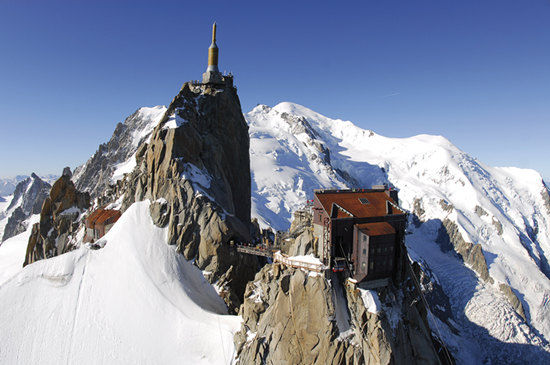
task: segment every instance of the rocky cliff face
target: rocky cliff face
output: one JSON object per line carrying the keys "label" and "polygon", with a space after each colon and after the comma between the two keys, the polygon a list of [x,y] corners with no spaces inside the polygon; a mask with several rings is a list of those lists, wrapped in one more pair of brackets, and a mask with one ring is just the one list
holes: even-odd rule
{"label": "rocky cliff face", "polygon": [[[243,317],[243,326],[235,336],[238,364],[440,364],[440,360],[426,320],[426,310],[412,281],[408,277],[400,286],[384,288],[373,294],[357,287],[347,280],[343,289],[339,277],[335,275],[329,278],[276,264],[265,266],[248,286],[240,313]],[[375,309],[365,304],[365,295],[380,298],[379,308]],[[451,358],[441,354],[444,361]]]}
{"label": "rocky cliff face", "polygon": [[137,167],[107,195],[111,197],[122,197],[122,210],[134,202],[148,199],[152,200],[151,213],[156,224],[160,226],[168,226],[168,242],[177,246],[178,250],[189,260],[194,260],[210,282],[215,284],[231,310],[235,311],[240,304],[246,283],[253,278],[258,266],[256,258],[239,254],[230,247],[229,240],[246,241],[250,239],[250,181],[249,142],[247,126],[242,113],[236,90],[230,86],[215,88],[186,83],[172,102],[151,136],[149,143],[141,144],[135,155]]}
{"label": "rocky cliff face", "polygon": [[93,156],[83,165],[75,169],[73,180],[77,189],[88,192],[94,198],[101,195],[109,185],[122,178],[124,173],[132,172],[131,171],[135,165],[135,158],[131,158],[140,144],[147,141],[152,131],[166,111],[166,107],[162,106],[151,107],[153,108],[144,107],[139,109],[130,116],[122,123],[118,123],[111,138],[107,143],[101,144]]}
{"label": "rocky cliff face", "polygon": [[15,189],[13,197],[6,211],[11,213],[3,232],[2,241],[14,236],[26,230],[27,226],[25,221],[33,214],[39,214],[43,203],[46,198],[51,187],[49,184],[33,173],[31,176],[18,183]]}
{"label": "rocky cliff face", "polygon": [[43,259],[53,257],[73,249],[79,240],[81,240],[84,232],[81,230],[80,238],[76,236],[81,226],[81,215],[90,206],[90,197],[88,193],[84,193],[77,191],[71,179],[70,169],[66,168],[62,176],[53,184],[48,197],[44,201],[40,213],[40,222],[34,225],[29,240],[24,265]]}

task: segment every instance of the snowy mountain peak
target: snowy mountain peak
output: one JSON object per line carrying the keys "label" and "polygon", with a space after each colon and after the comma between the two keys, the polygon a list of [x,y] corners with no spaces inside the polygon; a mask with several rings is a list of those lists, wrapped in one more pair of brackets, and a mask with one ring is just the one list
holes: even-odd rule
{"label": "snowy mountain peak", "polygon": [[111,138],[107,143],[100,145],[95,154],[83,165],[76,168],[73,175],[73,180],[78,189],[89,192],[94,197],[102,193],[108,185],[120,179],[134,168],[136,163],[134,155],[139,145],[148,140],[153,130],[164,115],[167,109],[165,106],[157,106],[153,107],[143,107],[137,110],[122,123],[118,123]]}

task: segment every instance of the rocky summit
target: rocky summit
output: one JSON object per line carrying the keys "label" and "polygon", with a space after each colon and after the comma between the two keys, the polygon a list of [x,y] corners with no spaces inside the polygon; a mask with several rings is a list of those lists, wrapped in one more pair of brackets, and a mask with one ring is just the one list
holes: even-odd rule
{"label": "rocky summit", "polygon": [[231,311],[237,311],[247,282],[253,278],[258,266],[257,258],[238,254],[230,248],[229,241],[250,241],[250,173],[248,128],[243,116],[236,89],[229,85],[204,85],[185,83],[154,130],[148,143],[142,143],[135,153],[135,169],[106,194],[103,200],[121,199],[122,211],[137,201],[149,199],[153,202],[150,211],[157,226],[168,227],[168,243],[174,245],[189,260],[194,260],[211,283],[215,283]]}

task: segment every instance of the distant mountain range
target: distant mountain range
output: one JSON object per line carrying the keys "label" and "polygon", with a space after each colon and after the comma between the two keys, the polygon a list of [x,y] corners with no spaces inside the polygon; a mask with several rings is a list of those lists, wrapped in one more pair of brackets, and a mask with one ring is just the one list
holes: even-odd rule
{"label": "distant mountain range", "polygon": [[[5,197],[10,195],[14,192],[16,187],[18,183],[30,177],[30,175],[18,175],[14,177],[0,177],[0,197]],[[54,174],[48,174],[40,177],[41,179],[51,185],[59,176]]]}

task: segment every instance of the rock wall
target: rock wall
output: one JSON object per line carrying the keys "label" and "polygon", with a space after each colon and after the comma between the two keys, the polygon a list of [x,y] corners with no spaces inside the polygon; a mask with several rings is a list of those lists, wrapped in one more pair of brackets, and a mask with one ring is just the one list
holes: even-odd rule
{"label": "rock wall", "polygon": [[441,364],[426,319],[426,310],[413,283],[408,279],[399,287],[392,286],[378,290],[377,294],[382,302],[380,313],[372,313],[368,311],[361,296],[361,290],[348,280],[343,294],[339,287],[341,278],[335,275],[328,279],[321,275],[311,274],[276,263],[264,267],[256,276],[255,280],[248,284],[243,305],[240,310],[243,320],[242,328],[235,336],[238,364]]}
{"label": "rock wall", "polygon": [[482,250],[481,245],[472,243],[465,241],[458,229],[458,227],[455,223],[448,219],[444,219],[442,226],[439,232],[437,240],[443,247],[447,247],[450,243],[454,250],[462,259],[466,263],[471,266],[473,270],[477,272],[480,277],[485,281],[492,283],[495,281],[490,277],[486,261]]}
{"label": "rock wall", "polygon": [[236,90],[230,85],[215,87],[186,83],[172,102],[151,136],[150,142],[142,144],[136,152],[136,168],[121,182],[116,185],[113,197],[123,196],[122,211],[134,202],[148,199],[152,200],[151,213],[156,224],[163,227],[168,226],[168,243],[176,245],[178,250],[189,260],[194,260],[210,282],[216,284],[220,293],[232,311],[236,311],[241,303],[246,283],[253,278],[258,268],[258,260],[254,257],[237,253],[228,243],[232,240],[250,241],[250,172],[248,128],[243,116]]}
{"label": "rock wall", "polygon": [[24,266],[41,259],[53,257],[73,249],[78,241],[77,233],[81,226],[81,215],[90,205],[90,197],[88,193],[84,193],[77,191],[71,179],[70,171],[66,168],[63,175],[54,183],[50,191],[49,196],[45,199],[40,212],[40,222],[33,225],[32,231],[28,242]]}

